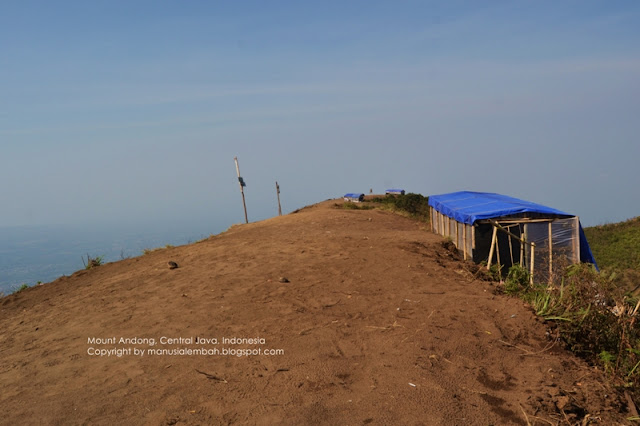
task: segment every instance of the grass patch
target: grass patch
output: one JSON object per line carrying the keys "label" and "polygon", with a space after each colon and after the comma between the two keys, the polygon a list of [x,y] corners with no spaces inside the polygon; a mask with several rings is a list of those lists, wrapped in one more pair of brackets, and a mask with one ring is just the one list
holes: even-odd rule
{"label": "grass patch", "polygon": [[88,254],[87,255],[86,262],[84,257],[82,257],[83,263],[86,270],[88,270],[102,265],[103,263],[104,256],[100,256],[92,257]]}
{"label": "grass patch", "polygon": [[626,221],[618,223],[585,228],[584,230],[590,246],[596,260],[600,268],[606,269],[613,268],[621,270],[628,269],[633,269],[640,270],[640,216]]}
{"label": "grass patch", "polygon": [[28,284],[24,283],[13,292],[14,294],[17,293],[21,292],[29,288],[30,286]]}
{"label": "grass patch", "polygon": [[617,286],[631,292],[640,293],[640,216],[626,221],[618,223],[585,228],[585,233],[594,256],[601,270],[612,275]]}
{"label": "grass patch", "polygon": [[375,206],[368,204],[349,202],[345,202],[341,204],[335,203],[334,206],[337,207],[347,210],[370,210],[375,208]]}
{"label": "grass patch", "polygon": [[377,197],[367,202],[376,203],[382,206],[382,208],[397,212],[406,214],[408,216],[428,223],[430,219],[428,202],[428,198],[420,194],[410,193],[402,195],[388,195],[384,197]]}
{"label": "grass patch", "polygon": [[576,264],[566,269],[560,286],[549,286],[542,284],[528,285],[528,272],[517,265],[509,270],[504,287],[505,292],[519,297],[526,301],[538,315],[545,319],[557,333],[558,338],[563,342],[566,348],[594,365],[598,365],[609,374],[616,384],[640,396],[640,328],[637,323],[636,310],[640,304],[637,299],[625,293],[615,284],[611,274],[599,273],[592,265]]}

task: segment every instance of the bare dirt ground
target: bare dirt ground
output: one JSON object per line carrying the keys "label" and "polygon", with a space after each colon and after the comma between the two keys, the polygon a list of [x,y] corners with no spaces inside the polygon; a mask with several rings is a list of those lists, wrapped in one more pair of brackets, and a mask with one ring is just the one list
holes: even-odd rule
{"label": "bare dirt ground", "polygon": [[[213,424],[345,424],[475,425],[624,424],[628,415],[626,405],[608,385],[602,373],[566,352],[548,336],[547,329],[520,300],[495,293],[493,284],[474,278],[474,265],[463,261],[422,223],[385,211],[339,209],[332,200],[262,222],[235,226],[226,232],[193,245],[164,249],[136,258],[108,264],[0,299],[0,404],[3,408],[1,424],[99,424],[200,425]],[[148,350],[192,350],[203,348],[221,353],[208,355],[162,353],[153,355]],[[222,338],[263,338],[262,344],[224,344]],[[161,337],[219,339],[205,342],[160,343]],[[223,349],[249,349],[261,355],[239,356],[222,354]],[[144,343],[119,343],[120,338],[156,339],[155,347]],[[131,354],[99,356],[88,353],[131,349]],[[92,338],[116,338],[116,343],[89,343]],[[178,263],[178,269],[168,269],[169,260]]]}

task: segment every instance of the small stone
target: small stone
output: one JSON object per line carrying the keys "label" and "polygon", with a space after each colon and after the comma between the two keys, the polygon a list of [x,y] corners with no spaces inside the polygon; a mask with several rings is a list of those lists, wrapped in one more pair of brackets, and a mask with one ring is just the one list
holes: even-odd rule
{"label": "small stone", "polygon": [[169,269],[175,269],[179,267],[177,263],[173,261],[170,261],[166,264],[168,264]]}
{"label": "small stone", "polygon": [[284,277],[280,277],[279,280],[280,283],[288,283],[290,282],[288,278]]}
{"label": "small stone", "polygon": [[562,410],[569,402],[569,397],[565,396],[559,396],[555,402],[558,409]]}

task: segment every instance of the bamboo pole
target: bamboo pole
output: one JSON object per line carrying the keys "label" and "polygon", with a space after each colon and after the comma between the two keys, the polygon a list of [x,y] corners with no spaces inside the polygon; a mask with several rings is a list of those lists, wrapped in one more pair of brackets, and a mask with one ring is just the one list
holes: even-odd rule
{"label": "bamboo pole", "polygon": [[467,260],[467,224],[465,223],[463,223],[463,260]]}
{"label": "bamboo pole", "polygon": [[496,243],[495,241],[496,248],[495,246],[496,256],[497,260],[498,270],[500,274],[500,281],[502,281],[502,274],[501,276],[502,271],[501,270],[502,266],[500,257],[499,244],[498,235],[496,231]]}
{"label": "bamboo pole", "polygon": [[[544,223],[553,221],[555,219],[540,219],[522,218],[519,218],[515,219],[500,219],[500,223],[504,224],[537,223]],[[493,221],[493,219],[485,219],[487,220],[478,221],[481,223],[486,222],[488,223]]]}
{"label": "bamboo pole", "polygon": [[245,184],[240,174],[238,161],[237,157],[234,157],[237,173],[239,183],[242,196],[243,205],[245,218],[245,223],[248,223],[248,218],[246,205],[244,192],[243,187],[244,189]]}
{"label": "bamboo pole", "polygon": [[431,207],[429,207],[430,214],[430,218],[431,226],[430,225],[431,232],[434,232],[435,222],[435,212],[433,208]]}
{"label": "bamboo pole", "polygon": [[[509,237],[508,242],[509,240],[509,246],[510,254],[511,264],[513,267],[514,262],[513,253],[513,248],[512,239],[511,235],[507,236]],[[508,231],[510,228],[511,227],[507,227]]]}
{"label": "bamboo pole", "polygon": [[574,260],[575,258],[575,263],[579,263],[580,261],[580,247],[579,218],[578,216],[575,217],[574,226],[574,235],[573,233],[574,239],[575,255]]}
{"label": "bamboo pole", "polygon": [[553,281],[553,251],[552,230],[552,224],[550,221],[548,225],[549,257],[549,282],[552,283]]}
{"label": "bamboo pole", "polygon": [[533,285],[534,265],[535,259],[535,243],[531,243],[531,255],[530,274],[530,285]]}
{"label": "bamboo pole", "polygon": [[525,252],[525,245],[528,240],[528,228],[527,224],[523,224],[524,237],[521,237],[521,266],[525,266],[526,265]]}
{"label": "bamboo pole", "polygon": [[493,230],[491,243],[488,261],[487,264],[487,270],[490,270],[491,265],[496,242],[497,232],[497,226],[493,225]]}
{"label": "bamboo pole", "polygon": [[471,249],[472,247],[472,253],[474,249],[475,250],[476,247],[475,242],[475,226],[473,225],[471,225],[471,234],[472,244]]}
{"label": "bamboo pole", "polygon": [[500,225],[500,223],[496,221],[491,221],[490,223],[506,234],[511,236],[516,239],[520,240],[523,238],[522,237],[515,234],[514,234]]}

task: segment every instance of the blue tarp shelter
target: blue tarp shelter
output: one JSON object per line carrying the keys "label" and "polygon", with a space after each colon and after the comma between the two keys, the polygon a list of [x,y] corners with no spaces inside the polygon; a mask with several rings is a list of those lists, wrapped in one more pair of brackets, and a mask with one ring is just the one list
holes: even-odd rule
{"label": "blue tarp shelter", "polygon": [[348,193],[344,195],[344,200],[347,201],[351,201],[360,202],[364,200],[364,193]]}
{"label": "blue tarp shelter", "polygon": [[568,263],[582,262],[596,264],[593,256],[577,216],[559,210],[535,203],[495,193],[463,191],[429,196],[432,224],[432,231],[453,239],[456,246],[477,261],[487,260],[491,244],[486,242],[487,234],[491,234],[495,224],[511,233],[511,237],[506,233],[497,240],[498,256],[510,260],[501,264],[513,263],[515,258],[521,262],[519,255],[514,255],[514,243],[521,247],[515,235],[529,242],[535,242],[537,252],[547,256],[536,266],[536,270],[546,266],[548,280],[553,274],[553,268]]}
{"label": "blue tarp shelter", "polygon": [[394,195],[405,195],[405,190],[403,189],[387,189],[385,192],[385,194]]}

